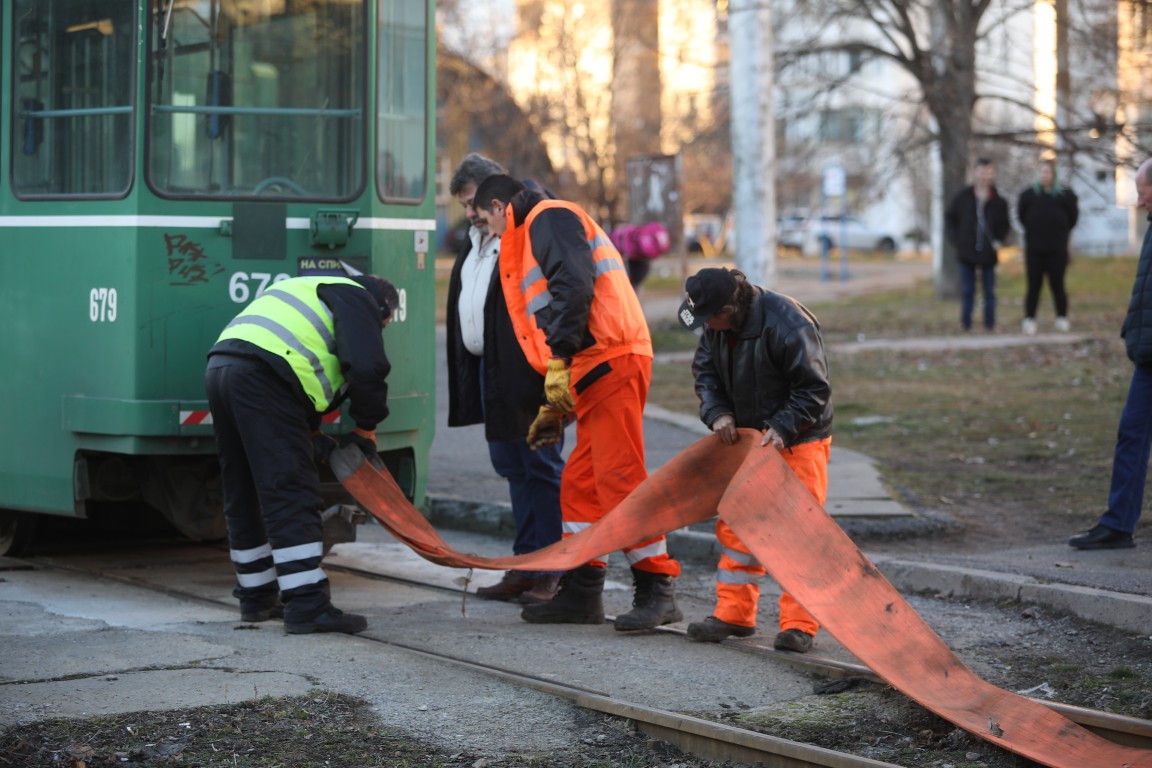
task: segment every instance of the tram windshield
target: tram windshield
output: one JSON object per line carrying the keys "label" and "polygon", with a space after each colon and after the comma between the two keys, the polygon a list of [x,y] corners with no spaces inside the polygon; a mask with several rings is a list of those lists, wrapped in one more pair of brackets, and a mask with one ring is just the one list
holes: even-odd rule
{"label": "tram windshield", "polygon": [[366,0],[312,0],[303,3],[280,0],[153,0],[147,149],[150,185],[160,194],[173,197],[350,199],[358,194],[365,184],[366,88]]}
{"label": "tram windshield", "polygon": [[11,91],[12,179],[14,193],[20,197],[122,196],[130,189],[134,154],[131,129],[135,90],[135,20],[132,3],[105,0],[18,0],[12,5],[14,38]]}

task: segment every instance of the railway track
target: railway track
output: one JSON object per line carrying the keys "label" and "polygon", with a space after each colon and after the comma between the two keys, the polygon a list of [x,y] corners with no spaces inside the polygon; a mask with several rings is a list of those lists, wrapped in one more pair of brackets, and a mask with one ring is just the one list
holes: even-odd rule
{"label": "railway track", "polygon": [[[888,763],[791,741],[708,720],[630,702],[596,691],[547,679],[492,664],[479,662],[386,638],[369,631],[358,636],[370,642],[399,649],[441,663],[491,676],[504,682],[567,700],[578,706],[629,721],[640,733],[671,743],[683,751],[703,759],[792,768],[815,766],[838,768],[894,766]],[[1152,722],[1050,702],[1041,702],[1056,711],[1112,741],[1152,750]],[[732,649],[791,665],[811,674],[845,681],[864,680],[879,684],[884,682],[867,667],[818,656],[783,653],[765,646],[745,641],[724,643]],[[187,590],[160,585],[122,570],[93,568],[57,558],[30,558],[29,563],[112,580],[145,589],[216,606],[234,607],[231,601],[209,599]],[[369,580],[395,583],[426,590],[459,594],[461,590],[348,565],[327,563],[324,568]],[[663,626],[657,632],[686,639],[684,630]]]}

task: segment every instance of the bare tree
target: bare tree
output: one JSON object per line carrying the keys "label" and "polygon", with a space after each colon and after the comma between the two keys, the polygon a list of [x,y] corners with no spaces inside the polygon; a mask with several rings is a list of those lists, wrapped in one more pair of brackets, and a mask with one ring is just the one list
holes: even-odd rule
{"label": "bare tree", "polygon": [[[835,51],[893,62],[914,79],[937,146],[941,172],[940,199],[948,201],[964,186],[973,138],[973,114],[977,100],[977,49],[984,17],[992,5],[992,0],[828,0],[807,5],[818,6],[828,20],[820,35],[800,48],[793,46],[782,54],[784,61]],[[957,293],[958,275],[953,258],[939,259],[936,271],[937,291],[950,297]],[[839,30],[835,36],[828,37],[828,28]]]}
{"label": "bare tree", "polygon": [[[1004,66],[1010,55],[995,52],[1014,46],[1002,32],[1016,16],[1036,10],[1031,0],[796,0],[796,5],[822,20],[819,34],[780,49],[779,61],[783,67],[834,51],[892,63],[910,75],[917,87],[905,112],[914,116],[900,153],[906,158],[924,157],[916,148],[935,143],[940,172],[936,196],[945,206],[966,183],[966,173],[972,156],[998,147],[1002,154],[1034,157],[1042,151],[1058,151],[1069,171],[1077,168],[1076,159],[1095,161],[1096,167],[1137,163],[1148,153],[1138,140],[1145,134],[1138,119],[1125,121],[1125,105],[1142,103],[1141,94],[1115,75],[1123,66],[1117,46],[1143,47],[1144,36],[1118,33],[1117,18],[1129,20],[1133,29],[1152,29],[1149,4],[1143,0],[1054,0],[1055,108],[1046,114],[1024,95],[1033,93],[1033,73],[1029,61],[1018,67]],[[958,285],[957,267],[949,246],[934,270],[939,295],[954,298]],[[1036,117],[1047,119],[1050,128],[1038,130]],[[830,89],[841,87],[847,79],[827,84]],[[922,180],[926,168],[916,169]]]}
{"label": "bare tree", "polygon": [[481,68],[441,46],[437,54],[437,104],[438,150],[451,168],[470,151],[479,151],[494,158],[520,178],[532,178],[549,187],[555,186],[558,180],[543,143],[527,117],[502,85]]}
{"label": "bare tree", "polygon": [[[661,100],[661,78],[659,58],[659,0],[611,0],[612,7],[613,49],[612,108],[616,164],[613,175],[618,188],[625,189],[627,182],[627,161],[636,156],[660,154],[661,148],[662,107]],[[613,213],[621,220],[624,216],[624,206],[616,205]],[[629,217],[634,217],[637,211],[628,211]]]}
{"label": "bare tree", "polygon": [[617,183],[614,117],[612,109],[611,67],[614,56],[611,3],[583,3],[572,0],[545,3],[538,0],[518,0],[518,32],[509,49],[509,85],[537,134],[545,140],[559,175],[559,194],[582,203],[596,217],[606,222],[617,219],[621,185]]}

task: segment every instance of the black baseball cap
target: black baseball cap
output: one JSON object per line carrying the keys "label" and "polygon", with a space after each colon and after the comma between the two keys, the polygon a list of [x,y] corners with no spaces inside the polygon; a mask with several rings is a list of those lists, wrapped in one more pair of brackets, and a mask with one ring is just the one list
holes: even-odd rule
{"label": "black baseball cap", "polygon": [[687,279],[685,286],[687,295],[678,312],[678,319],[687,330],[694,330],[702,326],[707,320],[733,301],[737,286],[737,280],[731,271],[725,268],[705,268]]}

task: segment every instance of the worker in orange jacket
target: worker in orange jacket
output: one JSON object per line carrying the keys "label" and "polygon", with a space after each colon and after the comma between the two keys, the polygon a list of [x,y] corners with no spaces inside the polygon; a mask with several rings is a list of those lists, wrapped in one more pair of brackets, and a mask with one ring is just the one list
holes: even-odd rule
{"label": "worker in orange jacket", "polygon": [[[576,445],[561,476],[561,505],[564,537],[593,525],[646,479],[642,417],[651,375],[652,347],[646,321],[621,257],[603,230],[577,204],[553,199],[507,175],[495,175],[480,183],[472,204],[494,234],[501,235],[499,274],[512,323],[527,360],[545,376],[544,401],[526,439],[533,448],[557,442],[568,419],[576,420]],[[616,618],[616,630],[648,630],[683,618],[675,602],[673,580],[680,573],[679,563],[669,557],[663,536],[624,549],[634,580],[633,610]],[[601,623],[605,620],[602,599],[606,562],[598,559],[564,574],[556,595],[550,602],[524,607],[521,618],[532,623]]]}
{"label": "worker in orange jacket", "polygon": [[[738,427],[762,430],[761,446],[777,451],[822,506],[826,498],[833,412],[826,356],[819,326],[814,316],[795,299],[751,285],[739,270],[706,268],[686,280],[686,298],[680,308],[679,321],[690,330],[706,327],[697,346],[692,367],[702,420],[725,445],[738,441]],[[715,527],[722,550],[717,572],[717,604],[713,615],[689,625],[688,636],[698,641],[718,642],[729,636],[746,637],[755,633],[760,580],[766,570],[721,519]],[[804,653],[811,649],[820,624],[786,592],[779,599],[779,631],[773,645],[778,649]]]}

